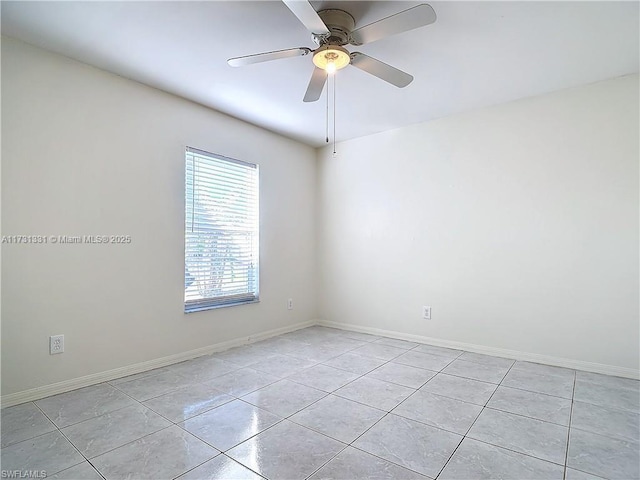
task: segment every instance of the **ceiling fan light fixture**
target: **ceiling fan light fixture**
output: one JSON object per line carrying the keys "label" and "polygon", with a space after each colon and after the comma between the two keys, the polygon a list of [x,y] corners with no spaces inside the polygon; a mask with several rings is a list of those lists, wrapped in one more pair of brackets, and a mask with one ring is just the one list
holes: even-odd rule
{"label": "ceiling fan light fixture", "polygon": [[318,67],[330,74],[349,65],[351,60],[349,52],[343,47],[336,45],[325,45],[316,50],[313,55],[313,63]]}

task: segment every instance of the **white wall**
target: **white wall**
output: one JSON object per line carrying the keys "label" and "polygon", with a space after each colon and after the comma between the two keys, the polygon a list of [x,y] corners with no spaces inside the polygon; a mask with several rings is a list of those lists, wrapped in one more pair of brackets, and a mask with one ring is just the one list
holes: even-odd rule
{"label": "white wall", "polygon": [[[2,234],[53,235],[113,234],[132,235],[131,245],[2,245],[2,395],[159,358],[316,318],[315,253],[315,150],[184,100],[8,38],[2,38]],[[184,149],[185,145],[260,164],[261,182],[261,303],[185,315],[183,309]],[[65,334],[66,353],[53,356],[48,355],[48,336],[54,334]],[[286,311],[286,298],[295,300],[295,310]]]}
{"label": "white wall", "polygon": [[[528,99],[340,143],[336,159],[327,148],[319,153],[320,222],[319,226],[320,316],[326,320],[470,344],[638,370],[639,348],[638,162],[639,158],[638,79],[636,75]],[[421,305],[433,306],[433,321],[423,321]]]}

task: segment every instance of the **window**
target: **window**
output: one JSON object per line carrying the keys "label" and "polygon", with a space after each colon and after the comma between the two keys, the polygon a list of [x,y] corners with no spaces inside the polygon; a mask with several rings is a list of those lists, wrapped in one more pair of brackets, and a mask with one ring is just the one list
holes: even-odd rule
{"label": "window", "polygon": [[187,147],[186,153],[185,252],[185,312],[190,312],[224,306],[234,305],[258,301],[258,283],[259,223],[258,166]]}

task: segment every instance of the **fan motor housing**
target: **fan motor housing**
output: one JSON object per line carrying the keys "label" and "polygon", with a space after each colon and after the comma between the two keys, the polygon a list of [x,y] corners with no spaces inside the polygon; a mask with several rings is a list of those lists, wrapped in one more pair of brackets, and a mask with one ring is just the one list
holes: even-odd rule
{"label": "fan motor housing", "polygon": [[319,45],[327,44],[336,45],[346,45],[349,41],[350,33],[355,29],[355,20],[350,14],[342,10],[336,9],[326,9],[318,11],[318,14],[325,24],[331,33],[328,37],[324,36],[314,36],[314,41]]}

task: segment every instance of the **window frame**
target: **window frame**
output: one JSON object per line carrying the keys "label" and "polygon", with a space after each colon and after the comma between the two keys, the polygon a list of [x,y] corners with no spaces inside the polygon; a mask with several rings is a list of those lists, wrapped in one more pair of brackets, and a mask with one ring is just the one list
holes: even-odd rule
{"label": "window frame", "polygon": [[[260,209],[260,173],[259,164],[242,161],[222,155],[187,146],[184,152],[184,197],[185,201],[184,210],[184,261],[183,278],[185,285],[185,294],[183,298],[185,314],[215,309],[256,303],[260,303],[260,223],[259,219]],[[188,201],[192,202],[192,216],[191,225],[193,229],[193,211],[195,203],[195,190],[196,186],[195,169],[192,174],[191,189],[191,197],[187,196],[189,189],[189,173],[190,154],[192,155],[193,169],[196,164],[196,157],[202,157],[217,162],[234,164],[254,170],[254,185],[255,191],[252,192],[255,202],[254,211],[247,213],[255,215],[255,224],[253,230],[247,230],[255,244],[251,247],[252,265],[254,287],[253,292],[241,293],[211,297],[204,297],[198,300],[187,299],[187,274],[192,275],[188,270],[188,227],[189,223],[188,214]],[[222,232],[234,232],[232,229],[225,230],[221,228]],[[247,284],[251,285],[248,279]]]}

